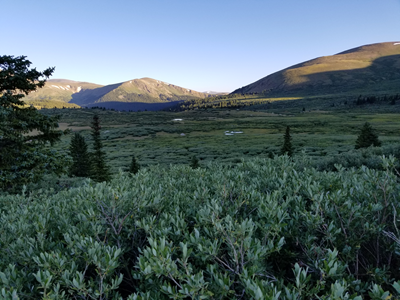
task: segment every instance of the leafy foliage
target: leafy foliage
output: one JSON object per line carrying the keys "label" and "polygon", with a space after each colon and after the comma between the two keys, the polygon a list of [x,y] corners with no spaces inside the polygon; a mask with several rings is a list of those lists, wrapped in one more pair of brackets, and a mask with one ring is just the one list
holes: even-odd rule
{"label": "leafy foliage", "polygon": [[81,134],[75,133],[71,140],[70,149],[70,155],[72,158],[72,164],[69,170],[70,175],[80,177],[90,177],[91,165],[90,156],[88,152],[88,147],[84,138]]}
{"label": "leafy foliage", "polygon": [[121,172],[108,183],[88,183],[82,187],[63,191],[57,194],[0,196],[0,257],[0,292],[4,298],[61,299],[233,299],[381,299],[400,297],[399,245],[394,238],[399,239],[398,225],[400,185],[392,170],[394,158],[383,158],[383,172],[364,168],[346,170],[337,165],[337,172],[322,172],[296,165],[288,156],[271,159],[253,159],[239,164],[234,168],[218,164],[210,164],[205,168],[193,169],[185,165],[144,169],[134,178]]}
{"label": "leafy foliage", "polygon": [[374,131],[374,130],[371,125],[367,122],[366,122],[361,130],[360,134],[357,139],[355,149],[364,148],[366,148],[372,146],[377,147],[381,146],[381,142],[379,141],[378,136]]}
{"label": "leafy foliage", "polygon": [[9,191],[20,188],[24,184],[38,181],[44,174],[53,172],[60,173],[64,171],[65,159],[53,150],[45,146],[49,144],[53,144],[60,139],[62,131],[58,130],[58,116],[48,117],[41,114],[33,107],[24,107],[25,103],[21,99],[29,93],[43,87],[47,78],[53,73],[54,68],[48,68],[42,72],[30,67],[31,63],[25,56],[16,57],[10,56],[0,56],[0,188]]}

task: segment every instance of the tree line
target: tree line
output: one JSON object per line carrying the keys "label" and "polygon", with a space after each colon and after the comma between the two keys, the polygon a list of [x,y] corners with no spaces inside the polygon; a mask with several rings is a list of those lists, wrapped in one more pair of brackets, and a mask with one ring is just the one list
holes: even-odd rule
{"label": "tree line", "polygon": [[362,105],[378,103],[387,103],[393,105],[395,105],[397,100],[400,100],[400,95],[398,94],[394,95],[390,95],[378,96],[373,95],[371,96],[365,96],[359,95],[359,97],[354,102],[355,105]]}

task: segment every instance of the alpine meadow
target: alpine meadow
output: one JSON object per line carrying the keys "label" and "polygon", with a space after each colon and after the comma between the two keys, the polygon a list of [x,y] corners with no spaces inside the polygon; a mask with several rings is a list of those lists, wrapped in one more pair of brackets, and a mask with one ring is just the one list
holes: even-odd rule
{"label": "alpine meadow", "polygon": [[361,46],[332,55],[301,62],[236,89],[232,92],[201,92],[147,77],[106,85],[63,79],[50,79],[55,68],[38,71],[25,56],[0,55],[0,299],[99,299],[103,300],[200,299],[282,300],[322,299],[327,300],[400,299],[400,43],[395,41]]}

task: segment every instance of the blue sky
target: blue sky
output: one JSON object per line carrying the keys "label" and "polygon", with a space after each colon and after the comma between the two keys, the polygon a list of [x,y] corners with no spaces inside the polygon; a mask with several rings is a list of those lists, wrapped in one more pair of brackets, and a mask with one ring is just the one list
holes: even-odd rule
{"label": "blue sky", "polygon": [[116,83],[144,77],[149,77],[199,91],[211,90],[228,92],[253,82],[265,76],[297,63],[317,57],[335,54],[348,49],[367,44],[400,40],[400,0],[283,0],[157,0],[135,1],[71,0],[67,1],[51,0],[1,0],[3,30],[0,43],[1,55],[25,55],[40,70],[55,65],[56,70],[52,78],[60,78],[104,84]]}

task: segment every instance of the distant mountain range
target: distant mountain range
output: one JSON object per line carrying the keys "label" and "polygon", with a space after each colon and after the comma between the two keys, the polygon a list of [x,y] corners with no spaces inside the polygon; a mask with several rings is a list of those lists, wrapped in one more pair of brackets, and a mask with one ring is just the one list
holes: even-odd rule
{"label": "distant mountain range", "polygon": [[[321,57],[300,63],[269,75],[255,82],[236,90],[232,94],[238,93],[242,94],[261,93],[267,96],[289,95],[300,96],[339,94],[344,93],[372,94],[383,93],[400,93],[400,42],[385,42],[358,47],[334,55]],[[122,110],[156,110],[163,109],[176,104],[181,101],[201,99],[226,94],[211,91],[199,92],[154,79],[148,78],[142,78],[103,86],[98,84],[61,79],[48,80],[44,88],[40,89],[24,98],[27,103],[39,107],[88,107],[97,106]]]}
{"label": "distant mountain range", "polygon": [[214,94],[199,92],[154,79],[148,78],[142,78],[104,86],[91,83],[60,79],[52,79],[47,81],[45,86],[35,92],[30,94],[24,98],[25,103],[32,104],[38,107],[52,107],[61,105],[66,107],[75,106],[83,106],[85,107],[98,106],[109,108],[133,110],[143,109],[155,110],[167,107],[183,100],[204,98],[209,97]]}
{"label": "distant mountain range", "polygon": [[348,50],[334,55],[321,57],[300,63],[269,75],[255,82],[234,91],[233,93],[253,93],[280,94],[315,95],[352,92],[365,94],[369,93],[384,92],[400,92],[400,42],[387,42],[367,45]]}

